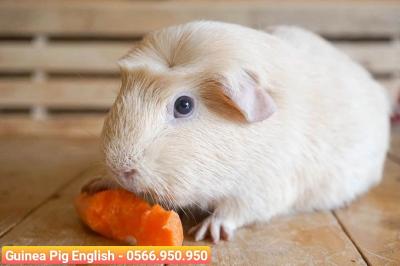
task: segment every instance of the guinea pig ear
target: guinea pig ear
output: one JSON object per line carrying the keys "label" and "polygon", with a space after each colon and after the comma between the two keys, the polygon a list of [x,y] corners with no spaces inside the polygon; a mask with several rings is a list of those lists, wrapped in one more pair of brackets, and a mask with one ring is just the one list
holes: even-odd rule
{"label": "guinea pig ear", "polygon": [[257,76],[248,71],[241,72],[235,79],[230,82],[224,82],[222,87],[225,95],[230,99],[236,108],[238,108],[249,123],[263,121],[272,115],[276,110],[276,106],[274,101],[265,88],[260,86]]}

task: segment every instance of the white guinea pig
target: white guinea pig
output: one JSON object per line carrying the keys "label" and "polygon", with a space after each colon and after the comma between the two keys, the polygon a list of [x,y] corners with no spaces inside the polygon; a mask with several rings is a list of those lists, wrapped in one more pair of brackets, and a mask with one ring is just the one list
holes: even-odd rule
{"label": "white guinea pig", "polygon": [[105,121],[102,136],[102,146],[107,166],[117,182],[105,179],[97,180],[86,186],[86,190],[117,184],[140,195],[146,195],[167,206],[178,208],[196,206],[210,211],[211,215],[192,229],[196,240],[202,239],[209,233],[214,242],[232,237],[235,229],[250,223],[266,221],[275,216],[299,211],[326,210],[341,206],[380,181],[386,153],[388,148],[390,104],[384,89],[361,67],[321,38],[307,31],[293,27],[274,27],[265,32],[231,24],[202,21],[166,28],[149,34],[126,56],[119,63],[122,75],[121,90]]}

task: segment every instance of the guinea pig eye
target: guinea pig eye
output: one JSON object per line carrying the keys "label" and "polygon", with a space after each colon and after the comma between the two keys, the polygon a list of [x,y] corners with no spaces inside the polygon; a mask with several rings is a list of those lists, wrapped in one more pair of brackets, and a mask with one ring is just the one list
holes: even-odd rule
{"label": "guinea pig eye", "polygon": [[181,97],[177,98],[174,104],[174,117],[176,118],[187,117],[191,115],[193,111],[194,107],[194,99],[188,96],[179,96]]}

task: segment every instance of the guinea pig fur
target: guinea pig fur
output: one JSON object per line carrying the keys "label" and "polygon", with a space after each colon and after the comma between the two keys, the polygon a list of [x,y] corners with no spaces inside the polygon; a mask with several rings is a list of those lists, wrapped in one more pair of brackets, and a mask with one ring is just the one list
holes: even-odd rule
{"label": "guinea pig fur", "polygon": [[[191,229],[197,241],[209,234],[215,243],[220,239],[230,239],[237,228],[250,223],[268,221],[272,217],[300,211],[327,210],[342,206],[380,181],[389,140],[389,127],[390,103],[385,91],[362,67],[317,35],[296,27],[280,26],[261,31],[226,23],[202,21],[166,28],[149,34],[119,61],[122,77],[121,89],[105,121],[102,136],[102,146],[106,165],[119,185],[126,189],[152,198],[163,205],[176,208],[199,207],[210,211],[210,216]],[[192,101],[181,102],[185,108],[190,104],[190,116],[176,117],[176,101],[184,95]]]}

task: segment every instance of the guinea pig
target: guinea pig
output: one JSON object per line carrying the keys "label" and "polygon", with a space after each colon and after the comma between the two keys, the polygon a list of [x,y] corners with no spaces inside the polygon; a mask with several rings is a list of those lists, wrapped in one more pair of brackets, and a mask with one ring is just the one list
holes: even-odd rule
{"label": "guinea pig", "polygon": [[102,147],[105,163],[114,179],[98,179],[87,185],[84,190],[88,191],[106,187],[120,186],[137,194],[153,198],[155,202],[177,209],[195,207],[209,211],[210,215],[190,230],[198,241],[209,235],[214,242],[232,238],[236,229],[248,224],[267,221],[278,215],[316,210],[328,210],[344,205],[380,181],[389,141],[390,102],[386,92],[362,67],[317,35],[296,27],[280,26],[261,31],[237,25],[217,22],[201,21],[166,28],[150,33],[119,61],[122,79],[120,91],[105,120],[102,135]]}

